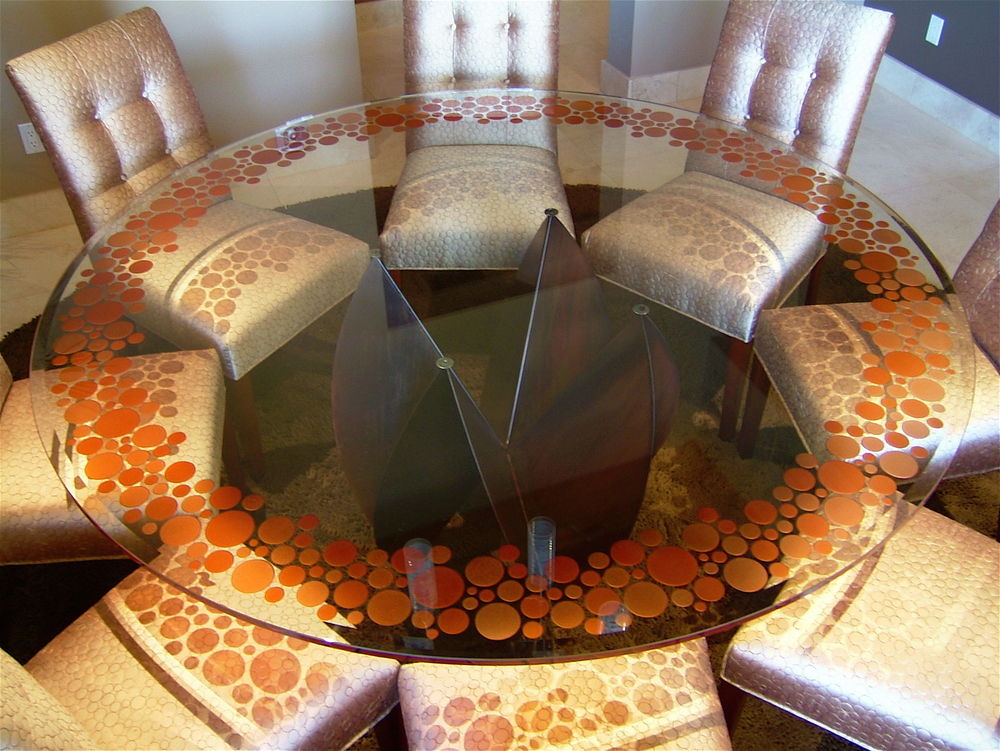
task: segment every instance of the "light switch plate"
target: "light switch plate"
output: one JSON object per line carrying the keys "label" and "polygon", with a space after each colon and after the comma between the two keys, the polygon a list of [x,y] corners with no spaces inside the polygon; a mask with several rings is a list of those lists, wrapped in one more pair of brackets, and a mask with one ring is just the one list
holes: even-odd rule
{"label": "light switch plate", "polygon": [[931,14],[927,29],[925,36],[926,41],[936,46],[940,44],[941,35],[945,22],[943,18],[935,14]]}

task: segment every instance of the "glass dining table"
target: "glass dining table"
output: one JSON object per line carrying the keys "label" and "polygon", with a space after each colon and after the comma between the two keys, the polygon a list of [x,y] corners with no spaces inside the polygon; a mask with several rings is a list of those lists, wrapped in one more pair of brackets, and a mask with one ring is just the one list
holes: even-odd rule
{"label": "glass dining table", "polygon": [[[932,492],[963,432],[969,406],[949,396],[949,381],[972,371],[963,315],[946,274],[906,222],[851,178],[742,127],[668,106],[614,97],[560,91],[486,90],[414,95],[368,103],[296,120],[214,151],[141,195],[87,243],[53,293],[36,335],[30,380],[40,441],[83,513],[135,558],[171,584],[225,612],[309,641],[407,660],[519,662],[572,660],[665,645],[730,628],[810,592],[876,550]],[[808,448],[780,399],[771,398],[751,457],[719,437],[720,402],[727,361],[725,335],[590,271],[580,233],[634,199],[690,170],[703,170],[804,208],[824,227],[825,261],[817,270],[816,302],[870,305],[879,360],[845,368],[845,373],[877,369],[886,389],[858,407],[857,452],[838,452],[838,441]],[[173,399],[166,372],[144,384],[128,378],[131,358],[193,348],[172,340],[166,316],[184,315],[185,307],[147,309],[143,282],[169,254],[178,274],[175,293],[220,327],[240,304],[256,264],[283,264],[282,253],[220,241],[185,255],[184,235],[229,204],[286,215],[359,238],[371,248],[371,263],[353,284],[356,289],[250,371],[256,416],[261,461],[214,470],[171,459],[185,435],[156,428]],[[555,210],[538,214],[512,268],[392,269],[379,241],[401,174],[431,128],[453,143],[479,148],[522,142],[527,129],[543,128],[554,141],[571,221]],[[181,275],[202,266],[196,295]],[[800,289],[784,305],[804,304]],[[513,174],[507,191],[523,191]]]}

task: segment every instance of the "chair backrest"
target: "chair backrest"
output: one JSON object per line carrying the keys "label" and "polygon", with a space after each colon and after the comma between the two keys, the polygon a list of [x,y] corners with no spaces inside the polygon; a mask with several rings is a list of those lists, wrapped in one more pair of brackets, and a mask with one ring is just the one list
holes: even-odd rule
{"label": "chair backrest", "polygon": [[205,123],[193,89],[184,72],[174,46],[158,15],[151,8],[141,8],[10,60],[5,68],[46,148],[84,239],[89,238],[101,224],[115,215],[134,197],[183,165],[205,154],[211,147]]}
{"label": "chair backrest", "polygon": [[980,347],[1000,371],[1000,200],[995,205],[981,233],[959,265],[953,277],[953,283],[967,315],[973,336]]}
{"label": "chair backrest", "polygon": [[777,139],[842,171],[846,169],[871,88],[895,21],[890,13],[838,0],[731,0],[704,94],[702,112]]}
{"label": "chair backrest", "polygon": [[5,402],[11,386],[13,382],[12,374],[5,360],[0,355],[0,411]]}
{"label": "chair backrest", "polygon": [[523,87],[554,89],[557,85],[558,61],[558,0],[404,0],[404,51],[407,93],[417,93],[447,89],[467,89],[497,87]]}

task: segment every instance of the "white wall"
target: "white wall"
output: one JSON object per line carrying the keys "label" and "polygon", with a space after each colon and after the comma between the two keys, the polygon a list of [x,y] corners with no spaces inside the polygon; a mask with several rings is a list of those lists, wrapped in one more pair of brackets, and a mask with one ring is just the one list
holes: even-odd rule
{"label": "white wall", "polygon": [[[152,6],[160,15],[174,41],[202,107],[214,142],[222,145],[263,130],[293,117],[316,113],[362,101],[354,0],[75,0],[0,0],[0,54],[4,61],[102,21],[143,6]],[[57,187],[57,181],[45,154],[24,155],[15,125],[28,119],[6,75],[0,87],[0,200]]]}

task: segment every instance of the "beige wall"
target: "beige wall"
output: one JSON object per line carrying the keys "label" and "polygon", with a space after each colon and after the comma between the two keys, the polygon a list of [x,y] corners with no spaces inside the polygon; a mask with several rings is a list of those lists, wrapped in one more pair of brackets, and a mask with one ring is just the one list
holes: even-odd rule
{"label": "beige wall", "polygon": [[[197,94],[215,144],[223,145],[303,114],[313,114],[362,101],[354,0],[20,0],[0,0],[0,56],[4,61],[112,17],[148,4],[159,13],[174,41]],[[0,83],[0,200],[57,187],[56,179],[45,154],[24,155],[16,125],[28,118],[6,75]]]}

